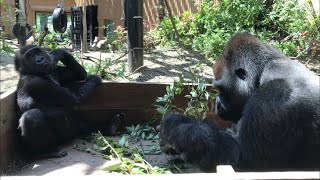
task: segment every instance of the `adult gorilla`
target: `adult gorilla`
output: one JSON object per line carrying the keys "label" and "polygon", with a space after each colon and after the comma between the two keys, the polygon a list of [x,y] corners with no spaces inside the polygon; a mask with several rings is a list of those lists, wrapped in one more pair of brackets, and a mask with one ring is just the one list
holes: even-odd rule
{"label": "adult gorilla", "polygon": [[[32,45],[28,45],[20,49],[16,54],[14,58],[16,70],[20,72],[20,77],[17,88],[17,101],[21,114],[18,127],[21,131],[21,138],[27,150],[33,153],[47,157],[61,157],[67,154],[58,150],[57,146],[73,138],[81,132],[88,132],[97,129],[98,125],[89,125],[74,112],[74,106],[81,104],[87,99],[88,95],[96,89],[101,83],[101,78],[94,75],[87,76],[87,74],[83,67],[67,52],[61,49],[49,52],[37,46]],[[85,79],[85,83],[79,88],[78,92],[73,93],[72,91],[64,86],[68,83]],[[109,133],[113,133],[117,127],[118,119],[114,119],[117,121],[99,127],[106,129]],[[64,66],[57,66],[58,61],[62,62]]]}
{"label": "adult gorilla", "polygon": [[160,146],[171,147],[183,155],[187,161],[199,165],[203,170],[212,171],[218,164],[231,164],[238,170],[275,170],[311,168],[320,168],[320,98],[319,77],[302,65],[289,59],[275,48],[258,40],[249,33],[243,32],[235,35],[227,45],[223,53],[214,66],[214,86],[219,89],[220,93],[216,103],[216,111],[222,118],[236,122],[232,129],[222,129],[212,122],[201,121],[178,114],[169,114],[165,116],[161,124],[160,134],[161,138]]}

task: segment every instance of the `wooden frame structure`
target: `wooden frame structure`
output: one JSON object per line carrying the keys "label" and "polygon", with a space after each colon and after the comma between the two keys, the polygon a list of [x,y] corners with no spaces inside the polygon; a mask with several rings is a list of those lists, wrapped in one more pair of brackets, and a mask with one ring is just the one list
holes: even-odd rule
{"label": "wooden frame structure", "polygon": [[[166,93],[166,86],[170,84],[148,83],[136,83],[138,82],[126,83],[112,82],[104,81],[94,94],[90,96],[85,105],[77,107],[77,111],[85,118],[89,120],[96,121],[110,119],[116,114],[121,113],[125,113],[126,117],[124,122],[122,122],[122,127],[129,124],[137,124],[146,122],[151,119],[157,117],[158,114],[154,106],[155,101],[157,97],[162,96]],[[298,172],[235,172],[231,166],[217,166],[217,173],[176,174],[166,175],[140,175],[135,176],[107,174],[104,176],[98,176],[92,175],[75,177],[79,180],[83,180],[95,178],[98,179],[112,178],[123,179],[153,179],[180,178],[188,178],[211,179],[215,178],[222,179],[320,179],[320,171]],[[0,164],[0,172],[6,168],[12,161],[19,158],[18,148],[16,141],[17,113],[16,102],[16,91],[13,89],[1,95],[0,104]],[[31,180],[44,179],[44,177],[38,176],[9,176],[0,178],[3,180],[9,180],[13,179],[22,180]],[[174,103],[177,106],[182,107],[187,104],[187,99],[184,97],[185,91],[183,95],[176,97]],[[71,86],[77,88],[82,82],[77,82]],[[46,176],[45,179],[52,179],[57,177],[50,177]],[[213,90],[212,86],[206,88]],[[223,127],[225,124],[218,122]]]}

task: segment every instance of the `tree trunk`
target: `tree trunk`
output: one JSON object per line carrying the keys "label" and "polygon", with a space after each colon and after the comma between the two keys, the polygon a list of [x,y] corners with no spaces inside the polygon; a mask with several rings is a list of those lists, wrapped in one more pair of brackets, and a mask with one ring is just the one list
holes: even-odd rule
{"label": "tree trunk", "polygon": [[174,31],[176,36],[175,36],[176,38],[177,43],[178,41],[179,46],[181,46],[181,44],[178,32],[175,24],[174,19],[171,8],[167,0],[164,0],[164,2],[166,6],[171,22],[173,26]]}

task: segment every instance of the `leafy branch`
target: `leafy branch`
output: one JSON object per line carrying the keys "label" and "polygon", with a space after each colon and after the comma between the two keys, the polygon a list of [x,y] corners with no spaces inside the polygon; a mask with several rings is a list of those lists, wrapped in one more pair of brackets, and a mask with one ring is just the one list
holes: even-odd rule
{"label": "leafy branch", "polygon": [[95,143],[95,149],[100,152],[104,154],[104,158],[108,160],[113,159],[111,158],[116,158],[119,162],[109,166],[103,168],[102,170],[109,172],[118,172],[124,174],[164,174],[171,173],[168,168],[164,168],[150,165],[150,163],[146,161],[143,157],[144,157],[141,153],[136,147],[132,148],[128,148],[128,139],[126,139],[126,136],[123,136],[118,142],[110,139],[105,139],[99,131],[98,133],[94,134]]}
{"label": "leafy branch", "polygon": [[166,86],[166,93],[164,96],[156,98],[156,102],[155,106],[157,107],[157,111],[161,114],[164,115],[168,112],[174,109],[181,111],[183,111],[183,109],[177,107],[172,104],[172,100],[173,101],[175,96],[180,95],[184,89],[184,80],[182,76],[180,76],[179,79],[179,81],[174,80],[173,84],[170,86]]}
{"label": "leafy branch", "polygon": [[156,98],[156,103],[157,111],[164,116],[164,115],[172,110],[177,110],[187,115],[196,117],[200,119],[204,119],[206,117],[207,113],[211,109],[210,105],[212,105],[217,93],[218,92],[209,92],[204,82],[201,77],[196,77],[195,80],[196,84],[192,84],[188,89],[188,93],[185,97],[189,99],[187,106],[185,109],[176,106],[172,104],[173,101],[176,96],[181,95],[184,89],[184,81],[183,77],[179,77],[179,81],[174,81],[172,85],[166,87],[166,93],[164,96]]}

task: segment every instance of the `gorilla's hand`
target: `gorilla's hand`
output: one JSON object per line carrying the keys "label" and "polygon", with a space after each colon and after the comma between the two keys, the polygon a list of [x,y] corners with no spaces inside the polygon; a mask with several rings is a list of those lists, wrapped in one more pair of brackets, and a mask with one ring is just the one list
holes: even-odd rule
{"label": "gorilla's hand", "polygon": [[56,64],[59,60],[64,59],[65,56],[67,52],[64,50],[60,49],[56,49],[57,50],[53,50],[51,53],[54,61]]}
{"label": "gorilla's hand", "polygon": [[192,118],[175,113],[169,113],[164,116],[164,117],[160,125],[160,139],[159,143],[160,147],[163,152],[168,153],[179,152],[179,151],[175,146],[176,142],[179,141],[179,137],[180,137],[179,133],[183,133],[185,132],[181,131],[181,127],[184,125],[189,124],[193,124],[191,123],[195,121]]}
{"label": "gorilla's hand", "polygon": [[96,86],[100,85],[102,82],[101,76],[100,78],[99,76],[90,74],[91,75],[88,75],[87,79],[86,77],[86,82],[90,82],[94,84],[96,84]]}
{"label": "gorilla's hand", "polygon": [[230,162],[236,162],[235,159],[237,159],[239,155],[238,151],[233,148],[238,145],[235,140],[231,136],[220,129],[216,124],[211,121],[202,121],[195,119],[195,118],[173,113],[170,113],[164,117],[161,123],[160,136],[160,147],[166,152],[171,152],[172,148],[176,152],[181,154],[184,160],[198,165],[204,170],[210,171],[217,165],[221,163]]}
{"label": "gorilla's hand", "polygon": [[86,79],[86,81],[83,86],[80,87],[79,91],[80,99],[82,102],[86,100],[88,95],[92,92],[102,83],[102,79],[98,76],[94,75],[89,75]]}

